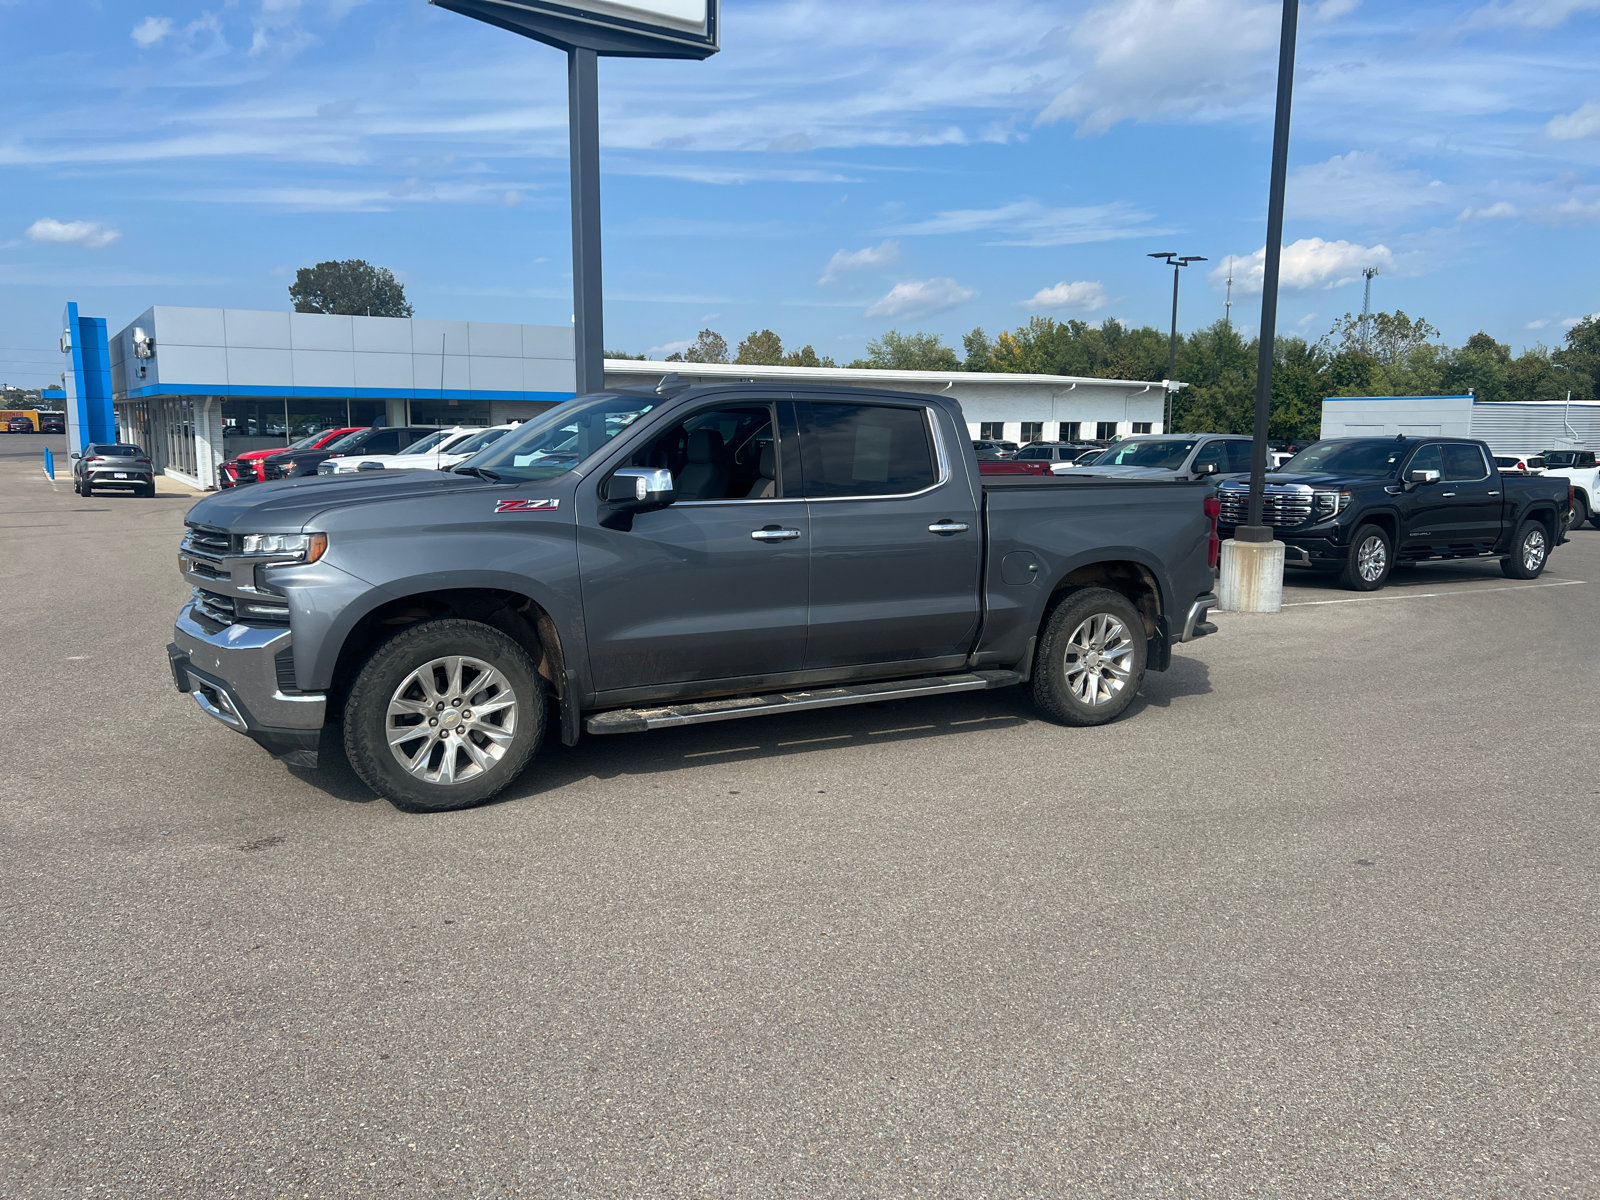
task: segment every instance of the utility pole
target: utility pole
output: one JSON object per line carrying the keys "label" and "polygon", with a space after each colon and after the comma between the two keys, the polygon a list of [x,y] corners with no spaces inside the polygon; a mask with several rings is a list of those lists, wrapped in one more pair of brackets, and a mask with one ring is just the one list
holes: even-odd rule
{"label": "utility pole", "polygon": [[1170,432],[1172,422],[1173,396],[1171,385],[1174,381],[1175,371],[1176,336],[1179,288],[1179,273],[1181,268],[1194,262],[1207,261],[1204,256],[1180,256],[1173,252],[1154,252],[1146,256],[1163,260],[1174,269],[1171,326],[1169,341],[1169,358],[1165,390],[1163,433]]}
{"label": "utility pole", "polygon": [[1229,256],[1226,280],[1225,323],[1231,331],[1231,290],[1234,279],[1232,272],[1233,257]]}
{"label": "utility pole", "polygon": [[1369,334],[1369,326],[1371,310],[1371,297],[1372,279],[1380,273],[1379,268],[1371,265],[1363,270],[1364,282],[1364,298],[1360,326],[1362,350],[1370,353]]}

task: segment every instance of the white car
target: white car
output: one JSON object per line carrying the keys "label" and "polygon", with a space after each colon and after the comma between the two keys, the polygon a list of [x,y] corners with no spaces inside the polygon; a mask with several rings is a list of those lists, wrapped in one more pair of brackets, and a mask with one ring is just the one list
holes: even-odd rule
{"label": "white car", "polygon": [[1546,450],[1539,456],[1545,475],[1567,478],[1573,490],[1573,503],[1570,519],[1570,528],[1576,528],[1587,522],[1600,529],[1600,471],[1595,451],[1573,448]]}
{"label": "white car", "polygon": [[514,422],[494,427],[456,427],[442,430],[413,444],[397,454],[363,457],[359,455],[329,460],[319,467],[319,474],[342,474],[381,470],[448,470],[492,443],[519,424]]}

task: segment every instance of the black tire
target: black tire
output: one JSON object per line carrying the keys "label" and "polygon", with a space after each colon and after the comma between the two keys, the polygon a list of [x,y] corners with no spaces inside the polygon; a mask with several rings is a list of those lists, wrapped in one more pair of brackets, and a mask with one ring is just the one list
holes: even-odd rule
{"label": "black tire", "polygon": [[1368,524],[1358,527],[1351,541],[1340,576],[1341,585],[1359,591],[1373,591],[1381,589],[1386,583],[1393,568],[1393,544],[1388,534],[1377,525]]}
{"label": "black tire", "polygon": [[[1115,719],[1131,704],[1141,684],[1146,667],[1148,648],[1143,618],[1128,597],[1109,589],[1087,588],[1064,592],[1045,620],[1032,675],[1032,694],[1035,703],[1050,720],[1069,726],[1096,726]],[[1105,658],[1092,658],[1097,646],[1114,651]]]}
{"label": "black tire", "polygon": [[1504,575],[1510,579],[1530,580],[1538,577],[1543,571],[1548,561],[1551,540],[1548,528],[1540,521],[1530,519],[1523,522],[1516,534],[1511,552],[1501,560],[1501,568]]}
{"label": "black tire", "polygon": [[140,494],[145,498],[154,498],[157,494],[155,483],[152,482],[143,488]]}
{"label": "black tire", "polygon": [[1577,529],[1589,521],[1591,515],[1583,495],[1575,492],[1569,521],[1568,529]]}
{"label": "black tire", "polygon": [[[546,721],[545,687],[528,652],[505,633],[480,622],[443,618],[412,625],[380,644],[361,667],[345,703],[343,740],[347,756],[357,775],[377,794],[410,811],[445,811],[483,803],[515,781],[540,747]],[[513,730],[496,758],[485,768],[480,760],[493,755],[492,738],[483,729],[503,729],[508,712],[496,712],[501,724],[480,716],[475,724],[451,718],[451,714],[470,716],[473,699],[484,705],[503,699],[503,693],[484,694],[474,687],[483,674],[467,675],[471,663],[431,674],[426,685],[421,680],[422,667],[451,658],[473,659],[498,673],[513,695],[509,715]],[[390,750],[389,729],[404,729],[415,714],[420,735]],[[391,713],[391,703],[424,710],[436,704],[439,718],[425,718],[414,711]],[[467,689],[462,696],[449,696],[450,670],[455,670]],[[462,781],[442,782],[448,756],[450,771],[474,772]],[[430,780],[414,773],[400,762],[396,754],[406,754]]]}
{"label": "black tire", "polygon": [[79,495],[86,498],[92,497],[93,493],[93,488],[88,480],[84,479],[81,483],[78,492]]}

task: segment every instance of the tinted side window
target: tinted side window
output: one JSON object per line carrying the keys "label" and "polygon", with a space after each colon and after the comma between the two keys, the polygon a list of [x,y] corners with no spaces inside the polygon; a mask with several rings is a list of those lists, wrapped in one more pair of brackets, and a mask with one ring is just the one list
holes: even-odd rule
{"label": "tinted side window", "polygon": [[1197,469],[1206,464],[1213,465],[1218,472],[1228,469],[1225,464],[1225,443],[1218,441],[1210,441],[1203,444],[1196,454],[1192,465],[1191,470]]}
{"label": "tinted side window", "polygon": [[1248,472],[1251,468],[1251,459],[1252,443],[1243,441],[1231,441],[1226,443],[1226,465],[1224,469],[1227,473]]}
{"label": "tinted side window", "polygon": [[1443,462],[1439,445],[1431,444],[1422,447],[1414,454],[1405,469],[1408,477],[1411,472],[1421,470],[1428,470],[1439,471],[1443,478]]}
{"label": "tinted side window", "polygon": [[1457,444],[1446,444],[1442,447],[1444,466],[1443,478],[1449,481],[1462,482],[1480,480],[1487,476],[1488,470],[1481,452],[1476,446]]}
{"label": "tinted side window", "polygon": [[391,429],[377,431],[364,443],[359,448],[359,452],[366,454],[388,454],[397,453],[402,447],[402,435],[400,430]]}
{"label": "tinted side window", "polygon": [[796,406],[799,420],[805,495],[809,498],[904,494],[931,487],[936,479],[927,419],[923,408],[852,404],[800,402]]}

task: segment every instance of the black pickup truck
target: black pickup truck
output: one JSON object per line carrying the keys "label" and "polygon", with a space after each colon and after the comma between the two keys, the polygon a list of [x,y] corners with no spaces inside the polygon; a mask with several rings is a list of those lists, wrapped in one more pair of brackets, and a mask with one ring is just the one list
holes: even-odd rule
{"label": "black pickup truck", "polygon": [[[1308,446],[1267,477],[1263,519],[1286,546],[1287,564],[1338,571],[1344,585],[1363,592],[1384,587],[1394,566],[1433,559],[1497,558],[1506,576],[1528,580],[1542,573],[1552,548],[1564,542],[1571,497],[1568,480],[1501,474],[1486,444],[1468,439],[1397,436],[1322,440]],[[1222,534],[1228,536],[1247,519],[1248,481],[1229,481],[1219,486]]]}
{"label": "black pickup truck", "polygon": [[293,478],[209,496],[192,507],[178,558],[194,595],[179,615],[169,656],[175,682],[211,716],[299,765],[314,765],[323,726],[339,722],[352,766],[372,789],[407,807],[448,808],[485,800],[516,778],[539,748],[550,708],[561,739],[900,698],[1027,684],[1044,715],[1068,725],[1097,725],[1125,711],[1147,670],[1167,669],[1173,644],[1210,633],[1217,505],[1210,483],[1122,482],[1040,476],[983,477],[955,399],[880,391],[741,384],[686,386],[667,379],[657,389],[596,394],[558,405],[451,471]]}

